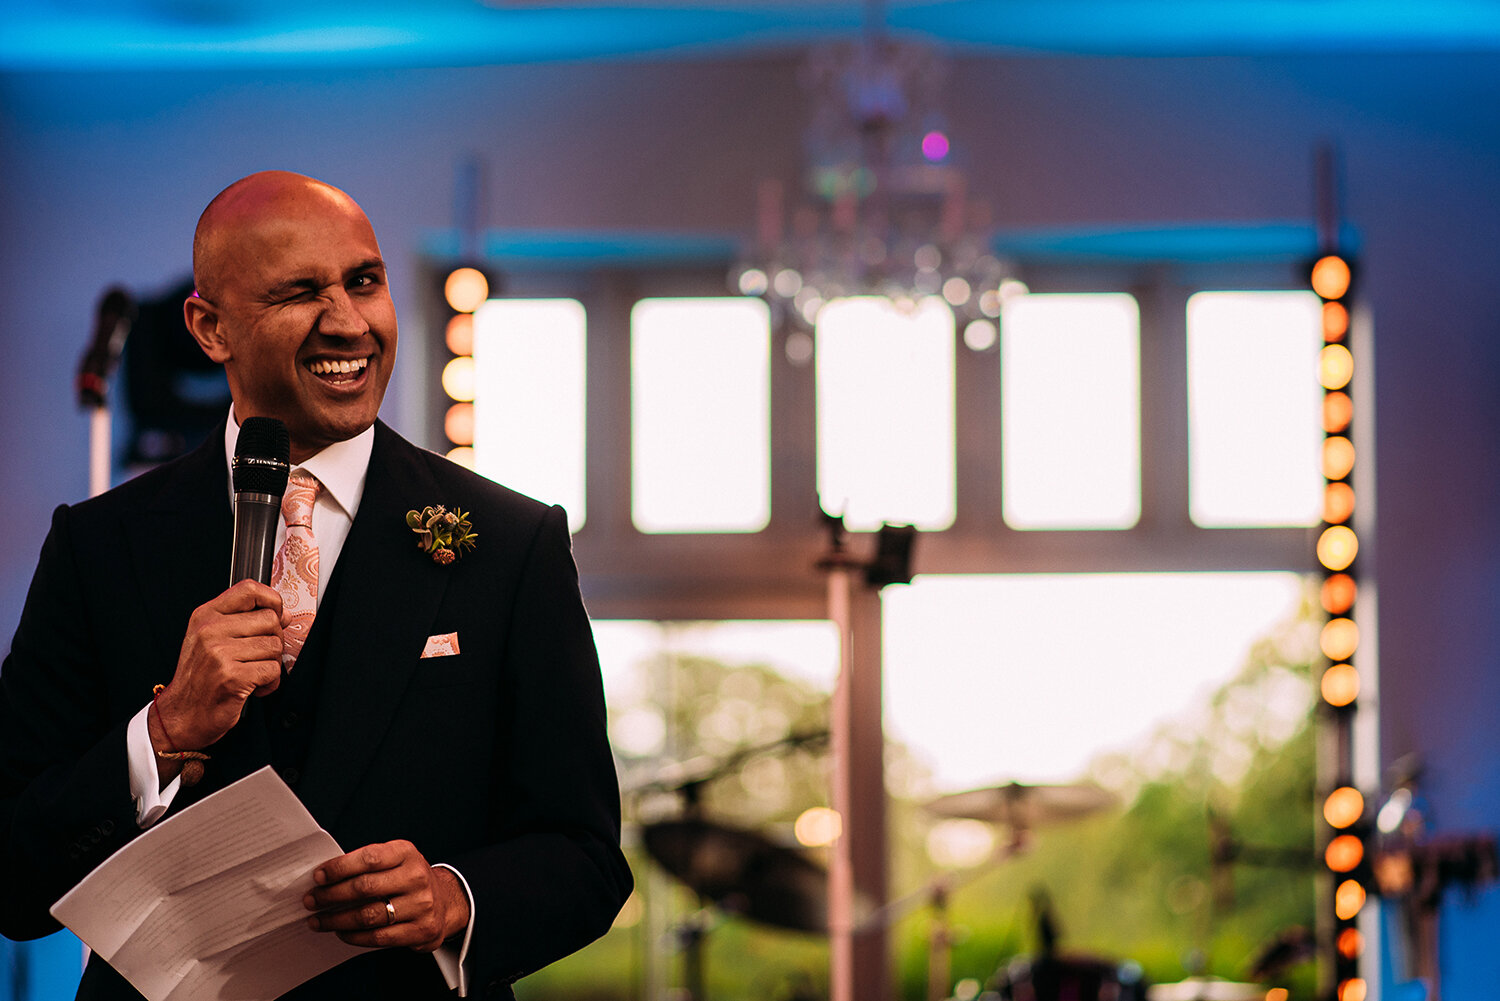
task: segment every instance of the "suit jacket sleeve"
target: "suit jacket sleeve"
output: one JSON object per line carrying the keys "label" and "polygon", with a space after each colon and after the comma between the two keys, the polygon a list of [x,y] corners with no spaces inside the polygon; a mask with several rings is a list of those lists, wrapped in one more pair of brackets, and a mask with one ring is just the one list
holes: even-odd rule
{"label": "suit jacket sleeve", "polygon": [[604,934],[631,889],[631,875],[619,848],[619,794],[605,728],[605,710],[597,654],[579,591],[564,512],[555,506],[544,514],[525,559],[512,609],[495,610],[511,622],[501,669],[502,722],[494,793],[500,836],[492,846],[442,859],[462,871],[475,893],[478,915],[468,961],[480,989],[512,982]]}
{"label": "suit jacket sleeve", "polygon": [[[34,938],[59,929],[47,909],[97,864],[138,833],[127,773],[124,720],[108,710],[109,680],[101,676],[101,656],[85,623],[90,613],[79,576],[68,507],[56,510],[12,645],[0,674],[0,834],[7,888],[0,896],[0,931],[12,938]],[[123,642],[108,655],[120,662],[131,657],[131,644]],[[149,689],[141,693],[136,709],[149,697]]]}

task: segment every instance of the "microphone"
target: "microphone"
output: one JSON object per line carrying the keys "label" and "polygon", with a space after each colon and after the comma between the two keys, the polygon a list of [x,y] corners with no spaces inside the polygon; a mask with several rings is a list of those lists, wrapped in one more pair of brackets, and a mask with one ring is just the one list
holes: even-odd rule
{"label": "microphone", "polygon": [[80,365],[76,381],[80,404],[85,407],[98,409],[105,407],[108,382],[122,352],[125,341],[136,315],[136,307],[128,292],[117,286],[109,289],[99,304],[94,333]]}
{"label": "microphone", "polygon": [[270,584],[275,539],[282,497],[286,490],[289,474],[289,434],[284,424],[276,418],[250,417],[242,421],[232,465],[234,508],[234,528],[231,563],[230,585],[249,578],[264,584]]}

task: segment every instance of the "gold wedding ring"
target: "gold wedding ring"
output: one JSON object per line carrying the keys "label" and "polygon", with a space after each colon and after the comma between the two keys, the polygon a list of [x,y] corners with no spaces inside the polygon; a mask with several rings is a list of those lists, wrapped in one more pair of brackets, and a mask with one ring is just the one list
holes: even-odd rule
{"label": "gold wedding ring", "polygon": [[388,897],[385,902],[385,907],[388,918],[387,925],[390,925],[396,923],[396,914],[394,906],[391,900]]}

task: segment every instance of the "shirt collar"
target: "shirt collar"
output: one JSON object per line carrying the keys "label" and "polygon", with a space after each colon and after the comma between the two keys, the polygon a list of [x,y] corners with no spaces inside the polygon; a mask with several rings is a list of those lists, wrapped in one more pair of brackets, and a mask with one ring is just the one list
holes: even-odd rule
{"label": "shirt collar", "polygon": [[[332,444],[292,468],[304,470],[318,479],[323,487],[322,494],[341,508],[351,521],[356,515],[362,496],[373,446],[374,425],[352,438]],[[231,403],[225,434],[225,455],[230,468],[231,502],[233,490],[232,461],[235,453],[240,427]]]}

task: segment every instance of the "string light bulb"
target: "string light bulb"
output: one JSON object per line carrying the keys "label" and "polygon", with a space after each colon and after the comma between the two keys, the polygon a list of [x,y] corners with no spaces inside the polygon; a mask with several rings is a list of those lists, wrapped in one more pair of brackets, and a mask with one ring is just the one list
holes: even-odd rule
{"label": "string light bulb", "polygon": [[1366,900],[1366,892],[1364,888],[1357,880],[1350,879],[1342,882],[1338,887],[1335,894],[1335,914],[1341,920],[1353,920],[1363,907]]}
{"label": "string light bulb", "polygon": [[1364,856],[1364,844],[1358,836],[1350,834],[1344,834],[1332,839],[1325,851],[1325,861],[1329,869],[1339,873],[1348,873],[1358,867]]}
{"label": "string light bulb", "polygon": [[1339,300],[1348,292],[1352,279],[1352,272],[1347,262],[1337,254],[1330,254],[1322,257],[1314,263],[1311,270],[1310,281],[1313,291],[1325,300]]}
{"label": "string light bulb", "polygon": [[1364,812],[1364,797],[1358,790],[1350,786],[1344,786],[1333,790],[1326,799],[1324,805],[1324,818],[1331,827],[1341,830],[1350,827],[1360,820]]}
{"label": "string light bulb", "polygon": [[1350,663],[1333,664],[1324,672],[1320,685],[1321,695],[1330,706],[1341,708],[1350,705],[1357,699],[1360,688],[1360,678],[1358,672]]}
{"label": "string light bulb", "polygon": [[1337,988],[1337,1001],[1366,1001],[1368,988],[1366,982],[1363,978],[1354,977],[1342,981]]}
{"label": "string light bulb", "polygon": [[1352,353],[1342,344],[1328,344],[1319,352],[1319,379],[1324,388],[1330,391],[1342,390],[1352,380],[1354,365]]}
{"label": "string light bulb", "polygon": [[1357,596],[1357,586],[1352,576],[1341,572],[1329,575],[1324,581],[1320,590],[1320,600],[1324,611],[1331,615],[1344,615],[1352,609]]}
{"label": "string light bulb", "polygon": [[1318,559],[1323,566],[1331,571],[1343,571],[1352,564],[1358,552],[1358,539],[1352,529],[1343,525],[1333,525],[1324,530],[1319,539],[1317,546]]}
{"label": "string light bulb", "polygon": [[445,329],[445,344],[450,352],[455,355],[472,355],[474,335],[474,316],[470,313],[458,313],[450,318]]}
{"label": "string light bulb", "polygon": [[471,313],[484,303],[489,296],[489,282],[484,273],[474,267],[463,267],[453,270],[447,277],[444,284],[444,297],[449,306],[457,313]]}
{"label": "string light bulb", "polygon": [[1346,617],[1336,617],[1329,620],[1322,629],[1320,635],[1320,648],[1326,657],[1333,661],[1344,661],[1352,658],[1358,647],[1360,637],[1358,625],[1351,619]]}

